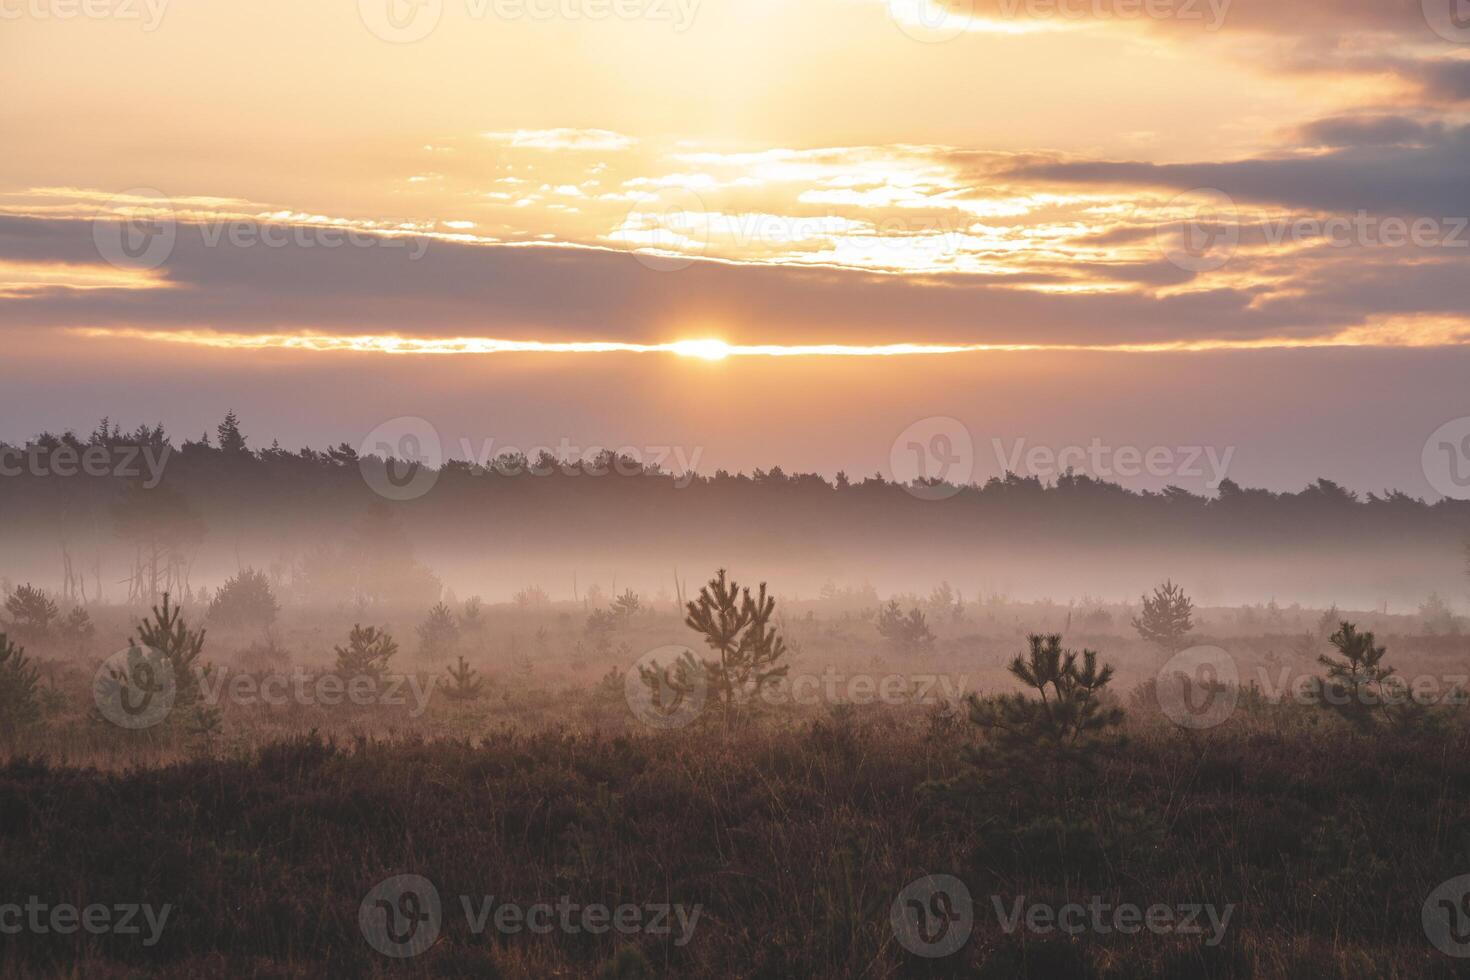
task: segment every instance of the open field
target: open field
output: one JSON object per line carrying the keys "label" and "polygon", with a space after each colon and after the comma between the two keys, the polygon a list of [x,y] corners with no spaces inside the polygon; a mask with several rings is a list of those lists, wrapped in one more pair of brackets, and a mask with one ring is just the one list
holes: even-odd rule
{"label": "open field", "polygon": [[[13,740],[0,780],[0,848],[9,903],[142,904],[137,933],[46,930],[0,936],[9,975],[321,976],[335,975],[683,977],[1432,977],[1470,974],[1470,962],[1436,950],[1421,921],[1431,891],[1470,869],[1470,725],[1452,696],[1435,731],[1361,733],[1300,695],[1302,679],[1322,674],[1323,610],[1197,609],[1198,640],[1227,651],[1238,674],[1223,721],[1197,729],[1179,727],[1158,705],[1160,655],[1137,638],[1124,605],[986,602],[931,617],[933,639],[909,650],[880,635],[872,609],[837,598],[781,606],[791,674],[728,721],[710,707],[669,727],[637,700],[637,661],[694,636],[669,610],[641,610],[607,625],[572,603],[482,607],[454,647],[483,683],[473,697],[455,698],[444,658],[411,647],[361,699],[323,682],[353,619],[344,612],[286,611],[266,640],[243,628],[207,632],[202,702],[220,714],[212,732],[191,732],[176,718],[130,733],[100,717],[93,686],[105,646],[138,611],[96,606],[97,639],[40,659],[45,720]],[[987,741],[962,698],[1021,689],[1005,665],[1026,646],[1027,623],[1119,667],[1099,698],[1127,713],[1119,732],[1058,793],[1033,792],[1005,772],[977,768],[969,748]],[[1467,660],[1463,636],[1424,633],[1420,616],[1340,613],[1381,630],[1400,675],[1456,687]],[[944,956],[895,927],[916,882],[946,874],[962,882],[971,902],[964,945]],[[411,874],[431,882],[433,901],[385,899],[402,914],[433,907],[433,939],[411,956],[384,956],[358,915],[383,881]],[[1020,779],[1044,785],[1051,755],[1038,744]],[[408,612],[383,623],[399,636],[414,632]],[[585,907],[606,906],[607,920],[582,918]]]}

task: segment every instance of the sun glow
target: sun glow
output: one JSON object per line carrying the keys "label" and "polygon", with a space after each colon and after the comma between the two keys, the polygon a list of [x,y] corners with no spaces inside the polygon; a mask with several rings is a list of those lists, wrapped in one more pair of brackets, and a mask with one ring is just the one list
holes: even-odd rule
{"label": "sun glow", "polygon": [[679,341],[669,345],[671,351],[681,356],[692,357],[713,361],[723,360],[731,354],[732,348],[726,342],[716,339],[696,339]]}
{"label": "sun glow", "polygon": [[1417,347],[1470,345],[1470,327],[1459,317],[1394,317],[1316,337],[1282,337],[1112,344],[1044,343],[902,343],[871,345],[835,344],[736,344],[713,338],[691,338],[661,343],[641,343],[614,341],[543,341],[472,337],[407,337],[396,335],[348,335],[301,333],[248,334],[194,329],[168,330],[96,327],[70,328],[74,335],[96,339],[145,341],[230,350],[281,350],[402,355],[479,355],[509,353],[609,353],[664,354],[716,362],[732,357],[886,357],[955,354],[1058,351],[1132,353],[1172,353],[1337,347]]}

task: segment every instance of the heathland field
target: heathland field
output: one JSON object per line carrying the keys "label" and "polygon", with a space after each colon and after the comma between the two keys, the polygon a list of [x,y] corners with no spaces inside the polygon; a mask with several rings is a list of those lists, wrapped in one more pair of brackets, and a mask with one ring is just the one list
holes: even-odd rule
{"label": "heathland field", "polygon": [[531,593],[504,607],[471,601],[382,617],[369,632],[348,612],[286,608],[263,630],[230,616],[232,581],[213,602],[153,610],[94,605],[81,640],[52,627],[7,679],[8,759],[0,773],[0,950],[7,975],[673,977],[1424,977],[1469,975],[1470,731],[1458,694],[1469,659],[1455,617],[1254,607],[1191,609],[1179,654],[1157,642],[1181,607],[1164,588],[1145,604],[961,602],[944,591],[880,604],[859,592],[745,608],[716,582],[679,617],[673,601],[549,602]]}

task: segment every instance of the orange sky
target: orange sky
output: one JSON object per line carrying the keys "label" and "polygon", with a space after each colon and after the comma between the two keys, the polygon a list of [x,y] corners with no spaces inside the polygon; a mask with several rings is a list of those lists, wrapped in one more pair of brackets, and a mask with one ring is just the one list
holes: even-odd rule
{"label": "orange sky", "polygon": [[[805,359],[879,352],[920,418],[933,356],[965,359],[1010,349],[1038,359],[1086,349],[1157,358],[1159,351],[1302,349],[1304,370],[1327,369],[1311,350],[1459,347],[1470,338],[1468,128],[1470,37],[1434,0],[1300,0],[951,0],[947,12],[927,0],[378,0],[333,4],[148,0],[0,0],[0,83],[23,96],[0,102],[0,327],[50,353],[59,380],[76,344],[105,342],[125,361],[159,356],[162,341],[197,345],[207,371],[248,350],[276,347],[289,360],[348,357],[361,366],[406,350],[463,358],[530,347],[546,358],[615,350],[704,358],[798,352]],[[86,423],[37,413],[31,426]]]}

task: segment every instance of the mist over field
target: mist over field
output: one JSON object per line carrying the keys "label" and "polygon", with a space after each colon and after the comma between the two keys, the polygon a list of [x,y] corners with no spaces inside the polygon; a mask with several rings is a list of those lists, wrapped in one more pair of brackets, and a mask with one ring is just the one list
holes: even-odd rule
{"label": "mist over field", "polygon": [[342,0],[0,0],[0,980],[488,978],[494,980],[1448,980],[1470,969],[1470,0]]}
{"label": "mist over field", "polygon": [[[266,570],[284,595],[329,606],[358,601],[350,581],[323,568],[346,549],[376,547],[384,563],[416,562],[451,593],[503,603],[530,586],[557,600],[580,601],[582,589],[623,585],[647,594],[671,594],[700,570],[724,565],[756,571],[789,600],[870,586],[883,594],[924,593],[946,581],[965,595],[1068,602],[1090,595],[1112,602],[1131,602],[1161,575],[1188,582],[1201,603],[1224,605],[1330,605],[1408,613],[1434,591],[1452,595],[1464,559],[1460,539],[1470,522],[1470,503],[1446,498],[1431,504],[1395,491],[1357,492],[1324,479],[1283,494],[1241,487],[1227,477],[1214,493],[1136,491],[1077,472],[1050,480],[1008,474],[979,485],[902,483],[902,473],[856,478],[770,471],[702,474],[607,451],[582,457],[528,459],[511,453],[467,461],[363,454],[347,443],[321,451],[224,451],[194,439],[177,446],[160,428],[122,434],[114,425],[106,436],[47,435],[10,451],[30,464],[0,486],[4,575],[115,601],[136,592],[135,569],[162,542],[178,574],[175,591],[211,590],[245,566]],[[386,586],[373,602],[418,604],[439,599],[428,576],[412,599]],[[75,457],[76,480],[49,476],[60,461]],[[98,464],[95,477],[80,471],[90,449]],[[1374,561],[1354,560],[1367,548]]]}

